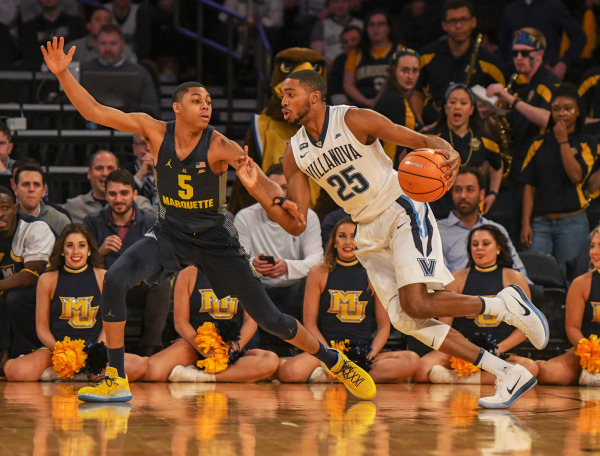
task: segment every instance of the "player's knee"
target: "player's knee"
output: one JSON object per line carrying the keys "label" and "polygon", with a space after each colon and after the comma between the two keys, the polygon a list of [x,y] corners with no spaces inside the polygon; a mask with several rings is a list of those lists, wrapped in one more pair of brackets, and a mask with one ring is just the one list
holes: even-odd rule
{"label": "player's knee", "polygon": [[279,312],[267,315],[263,315],[258,319],[255,318],[256,322],[263,330],[284,340],[292,340],[296,335],[298,326],[297,325],[297,321],[289,315]]}
{"label": "player's knee", "polygon": [[402,309],[406,314],[408,316],[415,319],[423,319],[429,317],[427,310],[429,303],[427,297],[418,296],[413,298],[405,299],[401,299],[400,304]]}

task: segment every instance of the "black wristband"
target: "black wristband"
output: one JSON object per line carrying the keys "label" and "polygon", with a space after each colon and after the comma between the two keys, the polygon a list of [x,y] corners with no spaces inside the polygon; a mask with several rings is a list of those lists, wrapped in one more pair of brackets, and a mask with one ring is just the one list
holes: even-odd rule
{"label": "black wristband", "polygon": [[518,104],[521,100],[517,98],[515,98],[515,99],[511,105],[510,104],[510,109],[513,110],[516,108],[517,102]]}
{"label": "black wristband", "polygon": [[273,204],[281,206],[283,206],[284,202],[288,199],[287,198],[279,196],[277,196],[273,198]]}
{"label": "black wristband", "polygon": [[489,192],[488,190],[488,195],[493,195],[497,197],[498,193],[496,191],[490,190]]}

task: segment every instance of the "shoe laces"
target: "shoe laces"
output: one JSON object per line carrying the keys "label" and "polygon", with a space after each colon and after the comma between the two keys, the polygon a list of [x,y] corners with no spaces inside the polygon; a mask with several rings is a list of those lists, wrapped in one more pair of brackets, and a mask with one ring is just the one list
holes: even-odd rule
{"label": "shoe laces", "polygon": [[334,373],[336,376],[341,373],[344,378],[348,380],[356,386],[358,387],[365,380],[359,373],[355,371],[356,365],[349,360],[345,361],[339,371]]}
{"label": "shoe laces", "polygon": [[107,375],[105,377],[101,378],[98,379],[93,382],[92,387],[96,388],[100,386],[104,383],[109,387],[110,387],[114,384],[118,385],[116,378],[111,377]]}

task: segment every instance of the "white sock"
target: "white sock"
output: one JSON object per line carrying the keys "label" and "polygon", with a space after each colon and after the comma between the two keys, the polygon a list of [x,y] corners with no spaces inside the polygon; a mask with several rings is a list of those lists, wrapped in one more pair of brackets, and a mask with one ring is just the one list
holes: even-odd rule
{"label": "white sock", "polygon": [[486,297],[480,296],[484,304],[482,314],[485,315],[497,316],[502,312],[506,310],[506,305],[504,301],[500,298],[496,297]]}
{"label": "white sock", "polygon": [[476,363],[476,366],[481,368],[481,369],[491,373],[497,377],[503,376],[506,371],[512,367],[513,365],[501,359],[482,349],[482,353],[480,353],[479,362]]}

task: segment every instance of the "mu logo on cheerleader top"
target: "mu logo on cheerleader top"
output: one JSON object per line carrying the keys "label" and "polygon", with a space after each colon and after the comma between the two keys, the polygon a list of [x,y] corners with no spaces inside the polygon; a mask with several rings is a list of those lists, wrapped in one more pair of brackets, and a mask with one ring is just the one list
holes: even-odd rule
{"label": "mu logo on cheerleader top", "polygon": [[368,301],[360,301],[359,299],[362,291],[351,291],[329,290],[331,296],[330,305],[328,312],[337,314],[337,318],[344,323],[359,323],[363,321],[365,317],[365,312]]}
{"label": "mu logo on cheerleader top", "polygon": [[228,296],[221,299],[218,298],[212,289],[199,289],[202,305],[199,312],[208,312],[211,317],[215,319],[231,319],[237,313],[238,305],[238,299]]}
{"label": "mu logo on cheerleader top", "polygon": [[92,306],[91,304],[94,298],[92,295],[88,297],[59,297],[62,304],[62,311],[60,319],[67,320],[70,326],[76,329],[92,328],[96,322],[96,316],[100,306]]}
{"label": "mu logo on cheerleader top", "polygon": [[419,259],[417,259],[420,265],[425,277],[431,277],[435,275],[436,259],[417,258]]}

